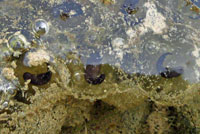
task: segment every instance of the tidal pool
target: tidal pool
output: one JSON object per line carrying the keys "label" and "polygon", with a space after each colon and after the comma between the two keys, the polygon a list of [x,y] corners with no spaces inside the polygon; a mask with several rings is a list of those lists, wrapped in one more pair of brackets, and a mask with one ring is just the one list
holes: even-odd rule
{"label": "tidal pool", "polygon": [[194,0],[0,0],[0,69],[1,73],[0,96],[0,133],[7,133],[70,133],[97,134],[104,133],[129,134],[156,133],[163,134],[182,133],[200,134],[200,43],[200,0]]}

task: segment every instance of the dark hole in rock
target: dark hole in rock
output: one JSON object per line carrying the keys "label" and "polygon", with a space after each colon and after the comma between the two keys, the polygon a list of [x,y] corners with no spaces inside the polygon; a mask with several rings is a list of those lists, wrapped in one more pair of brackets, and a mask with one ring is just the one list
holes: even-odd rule
{"label": "dark hole in rock", "polygon": [[94,118],[98,117],[105,114],[107,112],[111,111],[115,109],[115,107],[104,102],[100,100],[97,100],[94,104],[93,108],[94,108],[91,112],[92,115],[94,115]]}
{"label": "dark hole in rock", "polygon": [[17,91],[17,92],[14,98],[15,99],[20,102],[27,104],[31,104],[32,103],[28,100],[27,99],[27,98],[22,95],[22,91]]}

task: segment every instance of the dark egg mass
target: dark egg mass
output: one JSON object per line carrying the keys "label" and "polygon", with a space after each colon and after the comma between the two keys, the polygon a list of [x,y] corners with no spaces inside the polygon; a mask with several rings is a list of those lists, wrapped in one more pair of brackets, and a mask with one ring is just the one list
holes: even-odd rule
{"label": "dark egg mass", "polygon": [[157,70],[162,77],[167,78],[172,78],[177,77],[183,74],[184,71],[182,67],[176,67],[172,68],[168,67],[163,67],[164,59],[165,61],[166,56],[171,55],[173,54],[171,53],[167,52],[169,53],[163,53],[165,54],[161,55],[157,62],[156,67],[157,65]]}
{"label": "dark egg mass", "polygon": [[89,84],[98,85],[96,84],[101,84],[103,82],[105,78],[105,74],[100,74],[101,65],[88,65],[86,66],[85,75],[85,79]]}
{"label": "dark egg mass", "polygon": [[30,83],[34,85],[42,85],[46,84],[51,80],[52,72],[51,71],[47,71],[49,72],[39,74],[35,75],[37,74],[32,74],[28,72],[25,72],[23,75],[24,80],[26,81],[30,79],[31,80]]}

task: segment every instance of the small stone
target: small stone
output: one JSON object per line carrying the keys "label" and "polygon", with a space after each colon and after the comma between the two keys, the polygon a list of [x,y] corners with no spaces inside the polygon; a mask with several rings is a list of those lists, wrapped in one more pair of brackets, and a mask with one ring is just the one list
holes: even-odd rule
{"label": "small stone", "polygon": [[12,67],[15,68],[17,67],[16,61],[12,61],[11,64]]}
{"label": "small stone", "polygon": [[128,48],[128,47],[127,43],[126,45],[124,39],[119,37],[118,37],[114,39],[113,39],[111,43],[112,43],[113,50],[116,52],[116,57],[120,59],[120,62],[123,58],[124,52],[124,49]]}
{"label": "small stone", "polygon": [[42,65],[43,63],[47,63],[49,62],[51,58],[49,54],[49,53],[42,49],[39,49],[39,50],[27,52],[25,55],[23,62],[24,65],[29,67],[34,66]]}
{"label": "small stone", "polygon": [[137,35],[136,31],[131,28],[129,28],[126,32],[126,34],[130,37],[128,38],[132,38],[137,37]]}
{"label": "small stone", "polygon": [[11,80],[16,79],[16,76],[14,74],[14,69],[12,68],[3,68],[2,73],[3,75],[6,79]]}
{"label": "small stone", "polygon": [[116,38],[113,40],[112,41],[112,46],[116,49],[123,48],[124,46],[124,39],[122,38],[118,38],[120,37]]}
{"label": "small stone", "polygon": [[8,107],[8,102],[6,100],[4,103],[3,101],[2,108],[3,109],[4,109]]}

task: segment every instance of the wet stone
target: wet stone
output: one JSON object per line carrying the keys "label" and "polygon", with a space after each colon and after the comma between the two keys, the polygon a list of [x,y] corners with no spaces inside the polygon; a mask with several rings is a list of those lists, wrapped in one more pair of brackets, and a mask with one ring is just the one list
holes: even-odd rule
{"label": "wet stone", "polygon": [[17,80],[7,80],[1,73],[0,78],[0,82],[1,80],[0,87],[0,93],[1,91],[0,96],[0,111],[3,110],[9,106],[9,102],[14,96],[18,88],[16,87],[20,85],[19,84]]}
{"label": "wet stone", "polygon": [[53,62],[53,60],[49,53],[46,51],[42,49],[32,49],[30,50],[24,54],[23,59],[23,65],[28,67],[37,66],[47,63]]}
{"label": "wet stone", "polygon": [[13,81],[7,80],[3,75],[2,77],[2,73],[0,76],[0,80],[2,81],[0,84],[0,91],[3,91],[4,93],[8,93],[7,92],[12,94],[14,91],[15,90],[17,89],[17,85],[14,85],[15,82]]}
{"label": "wet stone", "polygon": [[6,100],[2,105],[2,109],[6,108],[7,106],[8,108],[8,102]]}

